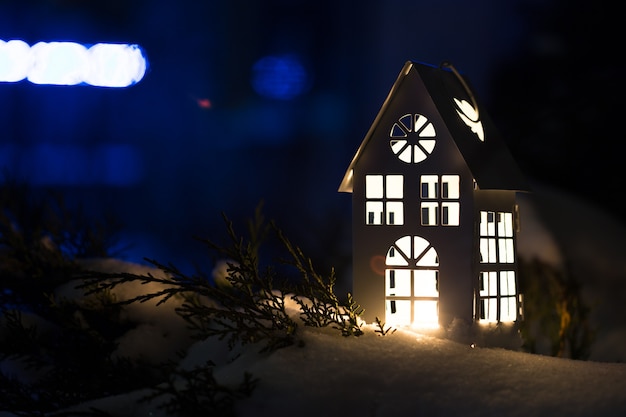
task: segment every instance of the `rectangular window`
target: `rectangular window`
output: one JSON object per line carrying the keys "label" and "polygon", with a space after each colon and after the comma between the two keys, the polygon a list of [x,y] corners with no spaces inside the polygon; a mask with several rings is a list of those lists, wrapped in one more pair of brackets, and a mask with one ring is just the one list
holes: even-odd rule
{"label": "rectangular window", "polygon": [[515,256],[513,234],[513,214],[510,212],[502,212],[480,211],[480,236],[484,237],[489,236],[494,238],[487,239],[481,238],[480,243],[480,248],[481,262],[506,263],[515,263]]}
{"label": "rectangular window", "polygon": [[395,270],[389,270],[389,288],[391,289],[395,288]]}
{"label": "rectangular window", "polygon": [[479,306],[480,310],[479,315],[480,319],[490,322],[503,321],[513,321],[517,319],[518,309],[518,305],[516,296],[515,271],[502,271],[498,272],[492,271],[485,271],[480,273],[479,292],[480,301]]}
{"label": "rectangular window", "polygon": [[404,222],[403,203],[401,199],[403,198],[403,175],[366,175],[365,191],[366,197],[366,225],[402,225]]}
{"label": "rectangular window", "polygon": [[[431,225],[456,226],[460,226],[460,203],[457,201],[446,201],[460,198],[460,177],[457,175],[443,175],[440,177],[436,175],[420,175],[420,197],[424,200],[441,200],[437,202],[422,202],[421,207],[422,225]],[[438,212],[439,204],[441,204],[441,212]]]}

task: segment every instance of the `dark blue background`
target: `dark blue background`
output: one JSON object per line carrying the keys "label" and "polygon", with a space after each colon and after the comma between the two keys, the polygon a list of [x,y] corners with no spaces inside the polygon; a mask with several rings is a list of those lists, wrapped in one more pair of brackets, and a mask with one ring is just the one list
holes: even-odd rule
{"label": "dark blue background", "polygon": [[[260,200],[265,200],[265,216],[275,219],[293,241],[321,262],[345,272],[350,262],[350,195],[336,192],[343,174],[406,59],[436,64],[448,59],[469,78],[511,147],[530,180],[569,189],[619,215],[622,208],[615,208],[622,175],[603,143],[619,143],[625,136],[612,117],[625,108],[621,102],[611,101],[611,117],[601,110],[604,98],[616,93],[615,87],[598,82],[597,71],[616,69],[615,57],[592,56],[595,75],[587,77],[590,58],[579,51],[600,51],[622,42],[610,10],[600,3],[517,0],[372,1],[298,0],[245,1],[79,0],[0,1],[0,40],[21,39],[32,45],[39,41],[113,42],[136,43],[143,48],[151,66],[142,81],[133,87],[118,89],[34,85],[26,81],[0,84],[0,164],[37,187],[53,185],[94,212],[113,208],[124,222],[124,240],[135,245],[126,254],[128,260],[139,261],[145,256],[187,267],[206,264],[204,249],[191,236],[216,238],[224,234],[221,211],[237,222],[250,217]],[[562,132],[570,132],[571,123],[543,113],[576,95],[581,84],[597,94],[595,123],[608,125],[601,136],[585,143],[564,141]],[[301,67],[270,66],[258,74],[254,66],[265,57],[293,58]],[[532,89],[542,77],[542,67],[549,69],[543,89]],[[606,192],[596,192],[611,183],[613,187]],[[571,39],[571,33],[582,33],[581,39]],[[520,128],[535,123],[542,128]]]}

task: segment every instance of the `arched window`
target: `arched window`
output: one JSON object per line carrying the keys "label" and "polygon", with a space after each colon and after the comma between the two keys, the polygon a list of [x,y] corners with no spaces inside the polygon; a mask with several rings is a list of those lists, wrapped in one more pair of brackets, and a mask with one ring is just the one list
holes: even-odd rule
{"label": "arched window", "polygon": [[438,305],[439,293],[438,288],[439,262],[436,250],[427,240],[418,236],[404,236],[396,241],[389,249],[386,256],[385,283],[385,292],[386,324],[393,325],[412,325],[418,327],[438,327]]}

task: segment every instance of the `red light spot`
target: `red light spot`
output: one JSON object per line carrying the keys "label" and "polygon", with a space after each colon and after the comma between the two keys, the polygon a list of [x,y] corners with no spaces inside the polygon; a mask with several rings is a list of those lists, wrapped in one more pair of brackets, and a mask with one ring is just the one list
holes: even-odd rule
{"label": "red light spot", "polygon": [[370,259],[370,269],[378,275],[384,276],[386,267],[385,262],[385,257],[381,255],[376,255],[371,258]]}
{"label": "red light spot", "polygon": [[196,99],[197,106],[203,109],[209,109],[213,106],[212,105],[211,101],[207,98],[200,98]]}

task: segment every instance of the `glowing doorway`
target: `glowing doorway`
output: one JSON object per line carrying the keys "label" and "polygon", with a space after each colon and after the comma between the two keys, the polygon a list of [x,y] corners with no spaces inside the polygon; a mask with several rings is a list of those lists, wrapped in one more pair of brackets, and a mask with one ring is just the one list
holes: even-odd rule
{"label": "glowing doorway", "polygon": [[385,283],[385,303],[386,323],[395,326],[411,326],[423,328],[432,328],[438,326],[438,307],[439,297],[438,284],[439,262],[436,250],[428,241],[418,236],[404,236],[396,241],[389,249],[386,256]]}

